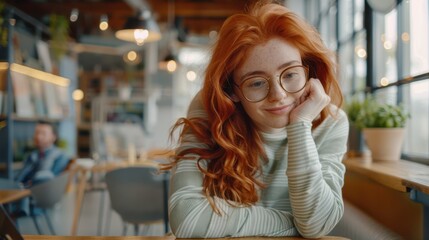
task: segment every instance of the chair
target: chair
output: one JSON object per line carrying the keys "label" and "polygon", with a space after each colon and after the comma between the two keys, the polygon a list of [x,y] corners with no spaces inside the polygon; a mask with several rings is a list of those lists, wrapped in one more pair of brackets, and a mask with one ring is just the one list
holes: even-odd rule
{"label": "chair", "polygon": [[139,224],[149,224],[156,221],[163,220],[166,234],[168,230],[167,201],[167,181],[168,177],[167,174],[158,174],[156,168],[150,167],[127,167],[125,168],[116,169],[106,173],[105,179],[111,203],[111,208],[118,213],[124,222],[123,229],[123,235],[126,235],[127,229],[127,223],[133,224],[135,236],[139,234]]}
{"label": "chair", "polygon": [[69,171],[66,171],[52,179],[33,186],[30,188],[31,192],[31,200],[30,215],[32,218],[37,230],[39,234],[42,234],[40,227],[37,221],[37,213],[35,212],[37,208],[40,209],[46,220],[49,228],[52,234],[56,236],[56,234],[51,221],[46,211],[46,210],[50,209],[56,205],[63,197],[66,191],[68,184],[70,175]]}

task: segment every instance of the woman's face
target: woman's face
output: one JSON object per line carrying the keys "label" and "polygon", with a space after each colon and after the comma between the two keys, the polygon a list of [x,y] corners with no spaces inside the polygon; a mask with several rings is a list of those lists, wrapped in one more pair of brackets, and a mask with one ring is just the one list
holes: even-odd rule
{"label": "woman's face", "polygon": [[[301,56],[297,48],[285,41],[279,38],[273,38],[265,43],[257,46],[250,50],[248,57],[244,62],[234,73],[234,79],[235,83],[233,100],[240,102],[245,110],[259,130],[266,132],[274,132],[282,130],[289,123],[289,115],[291,111],[295,106],[295,102],[301,95],[303,90],[293,93],[287,93],[281,86],[279,82],[279,77],[283,70],[291,66],[302,65]],[[266,98],[258,102],[250,102],[243,96],[239,86],[244,81],[255,76],[262,77],[268,79],[270,89]]]}

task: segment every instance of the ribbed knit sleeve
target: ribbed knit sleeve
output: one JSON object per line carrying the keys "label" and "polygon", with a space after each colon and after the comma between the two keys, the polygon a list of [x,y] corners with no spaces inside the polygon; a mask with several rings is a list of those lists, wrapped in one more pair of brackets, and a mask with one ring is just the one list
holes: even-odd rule
{"label": "ribbed knit sleeve", "polygon": [[294,226],[291,213],[261,206],[241,207],[233,207],[226,203],[223,199],[215,198],[214,200],[218,208],[223,212],[222,216],[214,213],[208,201],[202,192],[202,177],[193,161],[181,161],[177,166],[171,180],[172,193],[169,200],[170,224],[172,230],[175,236],[179,238],[210,238],[229,237],[252,236],[292,236],[298,234]]}
{"label": "ribbed knit sleeve", "polygon": [[344,210],[341,191],[343,183],[345,168],[341,162],[346,149],[346,145],[348,134],[348,123],[346,115],[340,110],[337,120],[329,118],[311,133],[311,123],[300,122],[287,126],[288,144],[288,165],[286,173],[289,185],[289,196],[295,225],[302,236],[307,237],[319,237],[327,234],[331,231],[341,218]]}
{"label": "ribbed knit sleeve", "polygon": [[[295,236],[301,234],[307,236],[318,236],[327,233],[338,221],[341,217],[343,209],[341,198],[341,187],[343,183],[344,168],[341,163],[347,133],[329,133],[340,127],[340,131],[347,131],[345,126],[339,123],[344,121],[342,114],[339,119],[326,121],[324,128],[329,129],[318,132],[317,140],[313,140],[310,125],[299,123],[287,128],[287,140],[285,131],[279,140],[265,142],[269,162],[263,166],[263,174],[261,178],[268,186],[260,191],[260,201],[251,207],[239,206],[231,206],[225,200],[218,198],[213,199],[216,205],[222,211],[221,215],[215,214],[208,200],[203,193],[203,176],[199,169],[195,160],[181,160],[172,170],[169,204],[170,226],[175,236],[179,238],[209,238],[255,236]],[[196,147],[205,147],[191,134],[186,134],[180,144],[178,151]],[[207,117],[201,105],[194,99],[187,117]],[[339,148],[331,147],[330,141],[337,141],[331,143],[343,145]],[[319,147],[330,148],[318,151]],[[292,141],[292,136],[297,139]],[[318,145],[319,140],[323,141]]]}

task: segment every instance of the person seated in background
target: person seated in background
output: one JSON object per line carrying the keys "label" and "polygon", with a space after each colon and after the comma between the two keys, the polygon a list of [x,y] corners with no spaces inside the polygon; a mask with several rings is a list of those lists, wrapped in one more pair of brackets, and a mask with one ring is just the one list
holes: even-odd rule
{"label": "person seated in background", "polygon": [[[15,178],[15,181],[21,183],[23,188],[30,188],[30,187],[53,178],[66,170],[70,161],[65,152],[56,146],[55,145],[57,138],[57,133],[56,128],[52,123],[44,121],[38,121],[35,127],[33,139],[35,149],[28,154],[24,161],[22,169],[20,170]],[[30,214],[30,210],[34,214],[41,212],[32,206],[30,198],[25,198],[13,204],[11,208],[11,217],[15,219],[21,216],[26,216]]]}
{"label": "person seated in background", "polygon": [[44,121],[39,121],[36,125],[33,138],[35,148],[24,160],[24,164],[22,169],[16,176],[15,180],[22,183],[25,188],[28,188],[35,184],[51,179],[58,175],[66,169],[71,159],[66,156],[65,152],[56,146],[55,145],[57,138],[57,134],[55,126],[52,123]]}

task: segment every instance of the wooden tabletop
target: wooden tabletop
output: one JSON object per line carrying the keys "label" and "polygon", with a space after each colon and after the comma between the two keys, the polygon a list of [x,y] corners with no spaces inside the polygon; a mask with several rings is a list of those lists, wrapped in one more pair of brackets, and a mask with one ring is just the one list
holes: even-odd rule
{"label": "wooden tabletop", "polygon": [[[58,236],[36,235],[25,235],[23,239],[27,240],[76,240],[84,239],[86,240],[172,240],[177,239],[173,236],[167,236],[163,237],[153,236]],[[247,237],[243,238],[228,238],[206,239],[203,240],[222,240],[226,239],[237,240],[301,240],[306,238],[296,237],[278,237],[274,238],[262,237]],[[348,238],[339,237],[331,236],[326,236],[317,239],[320,240],[348,240]],[[188,240],[193,240],[191,239],[185,239]]]}
{"label": "wooden tabletop", "polygon": [[408,179],[403,179],[402,182],[404,186],[417,190],[426,194],[429,194],[429,172],[425,175],[419,176],[415,176],[411,177]]}
{"label": "wooden tabletop", "polygon": [[31,192],[29,189],[0,189],[0,204],[4,204],[12,202],[28,196],[32,193]]}
{"label": "wooden tabletop", "polygon": [[355,172],[363,175],[383,185],[402,192],[408,192],[410,188],[418,190],[427,194],[429,194],[429,166],[405,160],[391,161],[373,161],[368,157],[351,157],[353,158],[348,158],[343,161],[346,166],[347,171]]}

